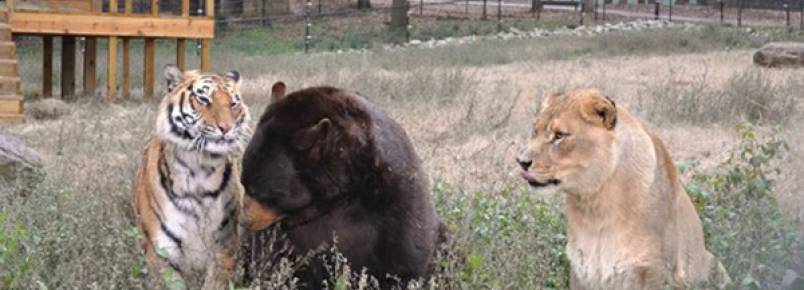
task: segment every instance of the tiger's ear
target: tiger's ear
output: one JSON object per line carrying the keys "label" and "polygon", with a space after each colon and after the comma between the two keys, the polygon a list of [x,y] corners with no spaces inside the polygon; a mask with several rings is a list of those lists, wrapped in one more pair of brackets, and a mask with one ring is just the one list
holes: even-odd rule
{"label": "tiger's ear", "polygon": [[241,83],[241,76],[239,72],[240,71],[234,70],[227,72],[224,76],[227,80],[232,81],[235,85],[237,88]]}
{"label": "tiger's ear", "polygon": [[272,87],[271,92],[271,103],[275,103],[279,101],[285,97],[286,89],[286,84],[281,81],[277,81]]}
{"label": "tiger's ear", "polygon": [[317,124],[311,127],[302,129],[295,133],[292,140],[294,148],[298,150],[306,150],[311,148],[317,143],[322,140],[326,138],[329,133],[331,129],[331,122],[329,118],[322,118]]}
{"label": "tiger's ear", "polygon": [[183,74],[181,70],[177,66],[172,64],[167,64],[164,69],[164,75],[166,82],[167,91],[172,92],[176,85],[178,85],[183,79]]}
{"label": "tiger's ear", "polygon": [[584,96],[580,103],[582,117],[586,120],[593,123],[599,123],[607,129],[612,130],[616,126],[617,118],[617,113],[616,104],[608,97],[598,94]]}

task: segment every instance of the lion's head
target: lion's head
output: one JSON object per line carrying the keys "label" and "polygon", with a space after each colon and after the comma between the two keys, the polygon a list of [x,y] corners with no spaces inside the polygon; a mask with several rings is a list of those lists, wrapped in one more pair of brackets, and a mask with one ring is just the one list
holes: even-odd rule
{"label": "lion's head", "polygon": [[540,112],[533,123],[531,139],[517,160],[522,168],[521,176],[536,188],[554,185],[567,192],[579,194],[596,191],[610,177],[616,166],[617,154],[615,149],[616,143],[614,130],[617,125],[617,110],[614,102],[597,90],[578,90],[569,92],[549,95],[543,102]]}

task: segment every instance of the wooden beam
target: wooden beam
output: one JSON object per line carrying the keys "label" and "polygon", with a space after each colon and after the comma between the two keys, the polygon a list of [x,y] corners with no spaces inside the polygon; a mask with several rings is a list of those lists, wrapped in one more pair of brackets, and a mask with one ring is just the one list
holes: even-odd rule
{"label": "wooden beam", "polygon": [[153,98],[154,94],[154,69],[155,47],[155,39],[145,39],[144,67],[144,94],[146,98]]}
{"label": "wooden beam", "polygon": [[67,36],[62,38],[61,73],[61,98],[66,101],[70,101],[74,100],[75,94],[75,79],[76,57],[76,41],[75,37]]}
{"label": "wooden beam", "polygon": [[113,13],[112,14],[119,12],[119,6],[117,0],[109,0],[109,13]]}
{"label": "wooden beam", "polygon": [[133,0],[124,0],[124,13],[127,14],[131,14],[133,10]]}
{"label": "wooden beam", "polygon": [[156,16],[160,15],[159,14],[159,0],[151,0],[151,15]]}
{"label": "wooden beam", "polygon": [[117,45],[117,37],[111,36],[113,37],[109,37],[108,43],[107,54],[107,102],[113,102],[115,98],[117,87],[116,71]]}
{"label": "wooden beam", "polygon": [[131,95],[130,92],[130,69],[131,71],[130,62],[130,38],[123,38],[122,57],[122,72],[121,93],[124,99],[129,99]]}
{"label": "wooden beam", "polygon": [[115,15],[92,13],[53,13],[25,11],[11,14],[10,24],[13,34],[34,34],[94,36],[116,36],[170,38],[205,39],[214,39],[214,18],[208,17],[150,16],[134,15]]}
{"label": "wooden beam", "polygon": [[84,91],[84,95],[89,96],[95,95],[96,87],[96,56],[97,52],[96,45],[97,42],[95,37],[87,37],[85,41],[84,54],[84,78],[83,83]]}
{"label": "wooden beam", "polygon": [[202,40],[200,67],[201,71],[206,72],[212,71],[211,70],[211,51],[212,41],[210,40]]}
{"label": "wooden beam", "polygon": [[45,36],[43,39],[43,66],[42,97],[52,97],[52,87],[53,47],[53,37],[49,36]]}
{"label": "wooden beam", "polygon": [[186,69],[186,44],[184,39],[179,39],[177,40],[176,59],[176,64],[181,71],[185,71]]}

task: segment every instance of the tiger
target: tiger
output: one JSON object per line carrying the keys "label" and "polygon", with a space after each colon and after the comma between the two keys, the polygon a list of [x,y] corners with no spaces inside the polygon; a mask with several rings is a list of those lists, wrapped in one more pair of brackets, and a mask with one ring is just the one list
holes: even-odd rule
{"label": "tiger", "polygon": [[173,277],[166,282],[184,289],[227,289],[236,264],[235,257],[239,247],[238,224],[237,220],[243,188],[239,181],[238,158],[251,134],[249,126],[250,116],[248,108],[242,101],[240,93],[241,78],[239,72],[231,71],[223,75],[194,71],[182,71],[173,65],[167,65],[164,72],[168,90],[157,111],[156,128],[147,145],[134,184],[133,206],[137,224],[142,234],[142,246],[148,268],[165,279]]}

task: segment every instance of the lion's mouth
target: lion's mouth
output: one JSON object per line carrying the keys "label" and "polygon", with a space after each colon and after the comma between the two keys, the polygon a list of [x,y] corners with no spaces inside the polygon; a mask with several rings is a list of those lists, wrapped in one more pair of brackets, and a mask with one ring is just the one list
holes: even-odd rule
{"label": "lion's mouth", "polygon": [[557,179],[549,179],[545,181],[541,181],[539,180],[532,174],[528,171],[521,171],[520,173],[521,177],[526,180],[529,184],[530,186],[535,187],[543,187],[551,185],[557,185],[561,182]]}

